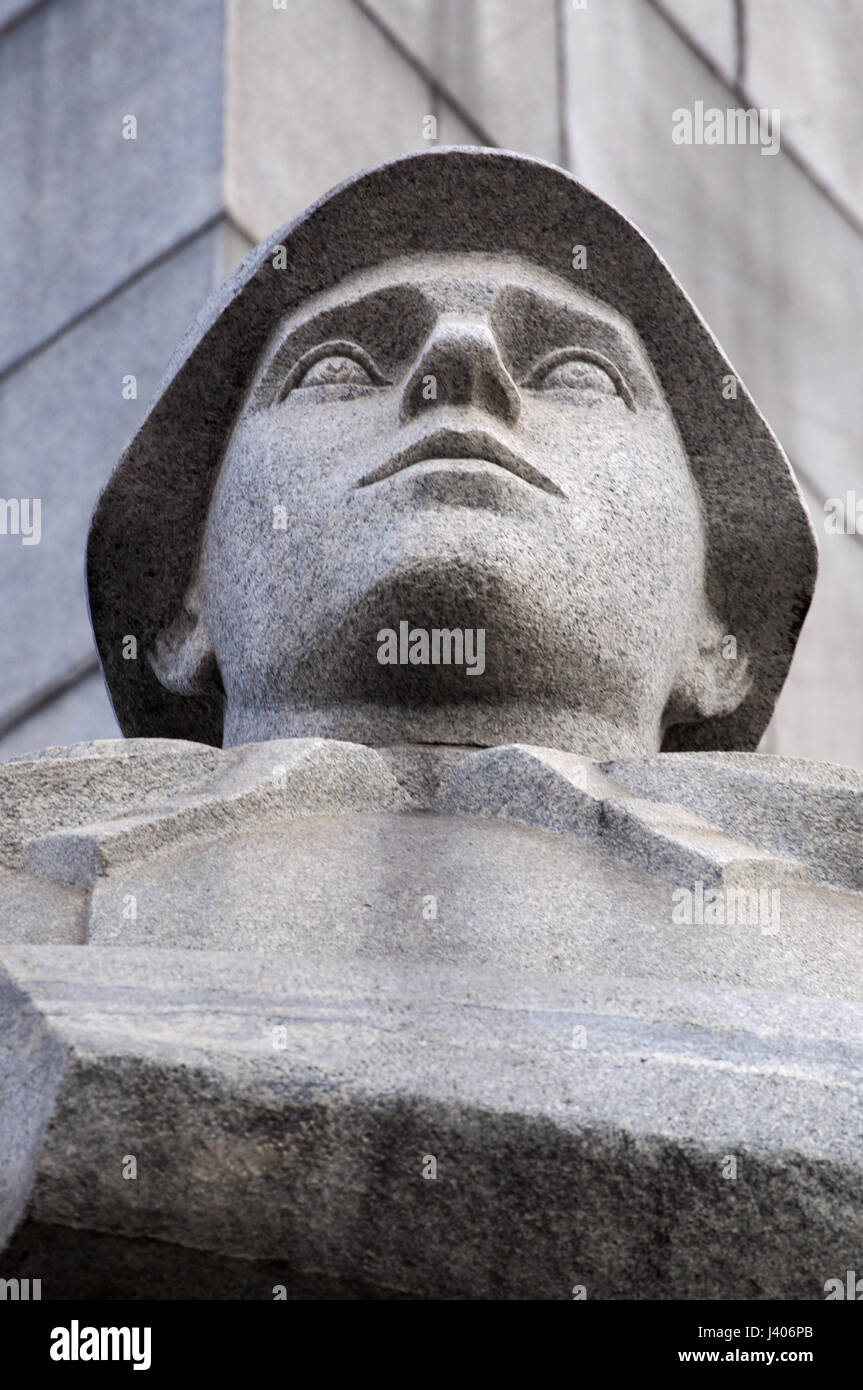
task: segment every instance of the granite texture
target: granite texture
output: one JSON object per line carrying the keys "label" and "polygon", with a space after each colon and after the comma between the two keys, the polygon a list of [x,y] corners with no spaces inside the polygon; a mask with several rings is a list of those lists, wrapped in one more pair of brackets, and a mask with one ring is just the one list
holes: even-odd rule
{"label": "granite texture", "polygon": [[518,155],[454,148],[402,158],[349,181],[256,249],[203,311],[95,509],[87,554],[91,620],[124,739],[53,748],[0,765],[0,1007],[11,1025],[0,1034],[3,1275],[42,1277],[44,1297],[271,1297],[526,1299],[812,1298],[855,1260],[863,1232],[859,1121],[863,1070],[863,773],[751,754],[768,721],[812,593],[816,555],[809,519],[784,455],[744,388],[722,396],[731,367],[670,272],[631,224],[562,171]]}
{"label": "granite texture", "polygon": [[[741,105],[733,86],[711,73],[652,4],[640,0],[618,0],[577,10],[565,4],[568,122],[574,169],[589,187],[624,211],[659,249],[700,310],[777,435],[809,492],[822,558],[818,584],[819,606],[803,627],[804,659],[794,664],[781,695],[770,751],[863,766],[863,725],[856,713],[863,676],[863,621],[856,597],[863,592],[863,556],[858,537],[832,537],[823,530],[823,499],[860,491],[860,460],[863,449],[863,394],[859,389],[858,327],[863,309],[860,231],[815,182],[829,167],[801,135],[820,139],[831,130],[837,158],[852,166],[861,146],[852,133],[855,118],[846,99],[843,124],[802,98],[810,89],[810,72],[844,67],[852,45],[830,55],[842,30],[841,5],[827,7],[824,24],[811,8],[781,4],[746,5],[750,63],[756,62],[752,39],[762,34],[762,55],[782,84],[746,82],[751,101],[782,107],[782,144],[776,157],[766,158],[752,147],[675,145],[671,139],[672,113],[698,101],[723,110]],[[706,45],[710,26],[723,19],[724,6],[694,2],[678,9]],[[790,156],[791,142],[809,151],[810,174]],[[818,275],[801,274],[799,245],[805,244]],[[780,12],[788,15],[786,43],[776,46]],[[608,91],[612,74],[616,117],[609,121]],[[794,123],[795,112],[805,110],[813,124]],[[828,107],[834,101],[822,81],[819,88]],[[837,548],[850,553],[837,557],[823,555]]]}
{"label": "granite texture", "polygon": [[[27,1210],[26,1226],[0,1270],[24,1274],[28,1231],[42,1236],[43,1299],[81,1296],[93,1274],[68,1257],[69,1243],[85,1252],[107,1234],[136,1265],[135,1296],[218,1298],[218,1278],[226,1263],[246,1264],[246,1296],[272,1300],[274,1286],[336,1277],[352,1286],[423,1298],[569,1300],[579,1284],[591,1299],[820,1299],[827,1278],[856,1265],[863,1183],[854,1118],[860,1103],[860,1009],[774,995],[749,999],[739,988],[709,1000],[669,983],[520,984],[513,999],[511,973],[477,979],[424,968],[421,978],[395,986],[386,968],[313,971],[281,957],[193,952],[74,951],[58,979],[58,953],[20,949],[3,960],[21,992],[38,998],[44,1028],[66,1059],[60,1080],[47,1057],[39,1076],[52,1126],[26,1177],[15,1172],[15,1210]],[[123,1179],[127,1157],[137,1158],[137,1177]],[[157,1284],[186,1257],[177,1282]],[[106,1270],[102,1296],[119,1294]],[[436,1178],[422,1177],[429,1158],[437,1160]]]}
{"label": "granite texture", "polygon": [[[15,880],[18,897],[2,923],[2,1231],[10,1237],[0,1275],[43,1278],[43,1297],[270,1298],[281,1284],[290,1298],[570,1299],[577,1284],[592,1298],[818,1299],[834,1273],[853,1267],[863,1233],[858,1129],[863,1078],[863,897],[847,888],[847,859],[832,847],[839,795],[849,846],[863,819],[861,774],[754,755],[680,754],[603,765],[548,749],[369,749],[322,739],[218,749],[169,741],[119,740],[54,750],[0,768],[5,834],[0,875]],[[679,925],[671,917],[674,889],[698,881],[722,894],[744,882],[782,895],[777,932],[755,922]],[[806,826],[784,832],[794,786],[806,789]],[[62,847],[77,835],[90,838],[89,869]]]}
{"label": "granite texture", "polygon": [[[541,742],[600,757],[665,749],[756,747],[784,678],[815,579],[815,547],[807,515],[782,451],[742,386],[733,401],[721,396],[729,365],[669,271],[629,222],[559,169],[518,155],[455,148],[406,157],[352,179],[259,247],[206,307],[178,354],[164,391],[112,476],[94,515],[87,554],[91,615],[107,680],[123,732],[235,743],[257,738],[322,736],[369,742]],[[488,630],[489,664],[476,682],[445,666],[380,667],[374,634],[405,619],[426,628]],[[130,632],[150,659],[123,660],[122,637]],[[587,248],[587,266],[571,268],[575,243]],[[721,641],[730,633],[738,655],[729,661]]]}
{"label": "granite texture", "polygon": [[[639,0],[617,0],[617,4],[567,12],[571,139],[581,180],[627,214],[658,248],[704,316],[790,456],[826,497],[859,486],[863,404],[859,398],[856,335],[863,304],[860,230],[843,216],[782,146],[774,157],[763,157],[756,146],[675,144],[671,138],[673,112],[701,100],[705,108],[732,109],[742,104],[735,91],[708,71],[651,5]],[[596,74],[612,71],[616,74],[617,120],[609,123],[607,89]],[[802,238],[821,270],[816,278],[801,274],[798,250]],[[801,25],[789,25],[789,42],[819,25],[816,15],[801,10]],[[782,136],[787,106],[755,88],[749,95],[754,103],[782,107]],[[841,147],[852,158],[859,142],[847,137]],[[795,83],[793,68],[785,65],[785,82]]]}

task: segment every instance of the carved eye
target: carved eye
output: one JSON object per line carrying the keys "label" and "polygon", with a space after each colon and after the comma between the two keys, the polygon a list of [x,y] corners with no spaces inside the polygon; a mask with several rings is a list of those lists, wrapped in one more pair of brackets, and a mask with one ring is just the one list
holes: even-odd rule
{"label": "carved eye", "polygon": [[353,358],[334,354],[319,359],[305,370],[299,380],[295,383],[295,387],[343,384],[355,384],[370,385],[374,384],[369,373],[362,364]]}
{"label": "carved eye", "polygon": [[571,359],[554,366],[544,374],[538,385],[541,389],[569,388],[593,394],[617,395],[617,384],[605,368],[594,362],[581,359]]}
{"label": "carved eye", "polygon": [[374,387],[390,384],[380,371],[368,353],[357,344],[346,341],[336,341],[317,345],[302,356],[291,369],[277,396],[277,401],[282,401],[292,390],[310,387]]}
{"label": "carved eye", "polygon": [[574,397],[586,403],[606,398],[620,397],[630,409],[634,409],[632,394],[617,368],[599,353],[564,348],[554,351],[536,365],[524,385],[538,391],[565,390],[572,392]]}

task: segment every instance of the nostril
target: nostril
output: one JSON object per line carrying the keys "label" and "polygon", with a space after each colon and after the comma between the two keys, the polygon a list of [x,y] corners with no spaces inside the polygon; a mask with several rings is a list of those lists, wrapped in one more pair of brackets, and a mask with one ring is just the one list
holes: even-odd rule
{"label": "nostril", "polygon": [[517,386],[506,367],[493,334],[486,324],[460,320],[441,320],[429,337],[406,382],[402,403],[402,417],[411,417],[430,404],[474,405],[511,424],[517,419],[520,409],[520,398]]}
{"label": "nostril", "polygon": [[480,394],[487,409],[509,424],[514,424],[520,412],[520,397],[518,388],[501,361],[502,372],[485,372],[482,388]]}

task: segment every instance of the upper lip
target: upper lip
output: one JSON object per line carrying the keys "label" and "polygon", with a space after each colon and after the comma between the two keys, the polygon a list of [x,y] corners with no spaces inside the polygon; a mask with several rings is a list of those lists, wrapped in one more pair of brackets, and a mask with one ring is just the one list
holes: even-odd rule
{"label": "upper lip", "polygon": [[563,490],[536,467],[515,453],[499,439],[482,429],[457,430],[453,429],[439,429],[420,438],[375,467],[361,478],[356,486],[365,486],[379,481],[422,461],[445,458],[481,459],[501,467],[528,483],[554,495],[564,496]]}

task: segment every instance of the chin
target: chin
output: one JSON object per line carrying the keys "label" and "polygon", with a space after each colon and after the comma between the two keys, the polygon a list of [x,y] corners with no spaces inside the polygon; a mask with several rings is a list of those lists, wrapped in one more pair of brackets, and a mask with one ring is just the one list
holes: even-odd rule
{"label": "chin", "polygon": [[532,605],[525,603],[525,586],[513,582],[513,568],[497,554],[492,561],[488,554],[451,550],[404,555],[384,572],[373,576],[357,596],[346,618],[351,628],[358,625],[375,630],[406,620],[419,627],[441,627],[482,628],[500,633],[521,628]]}

